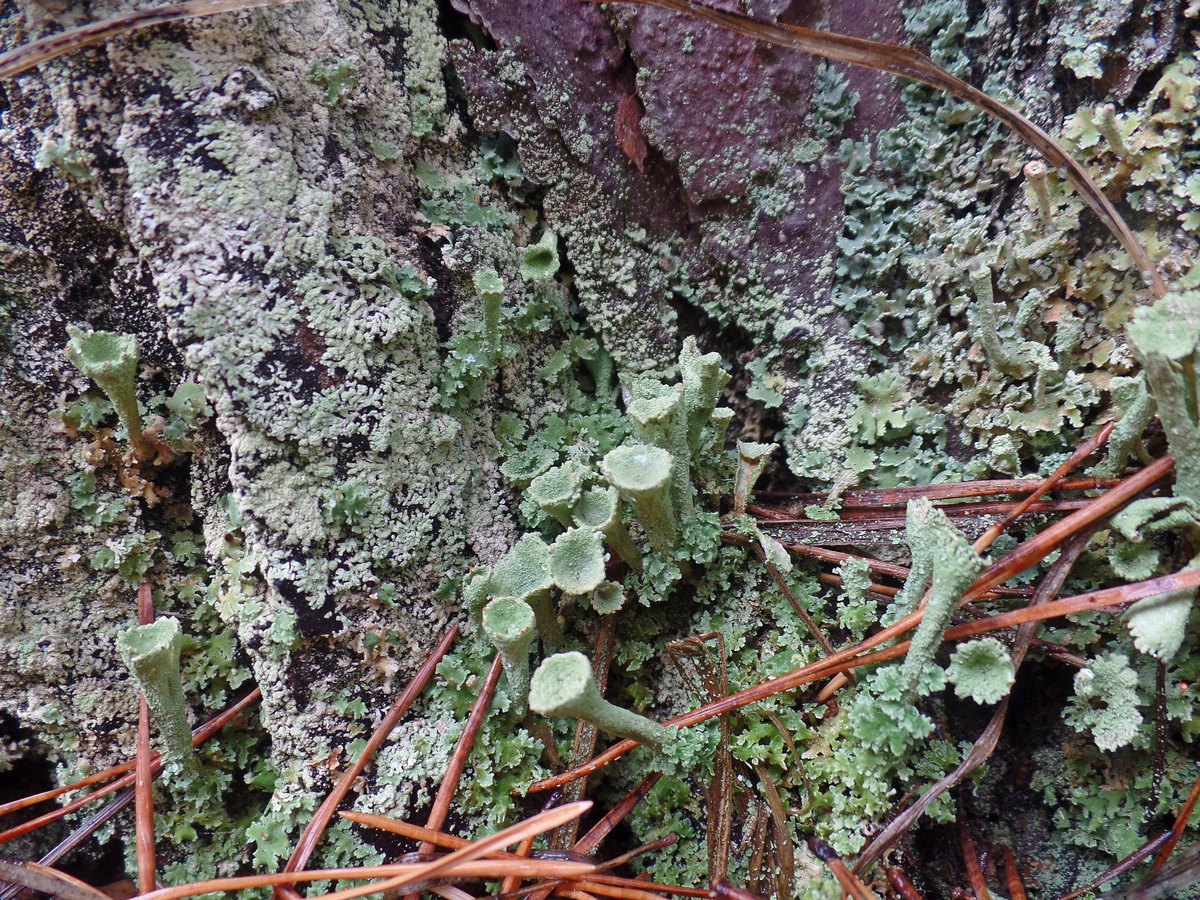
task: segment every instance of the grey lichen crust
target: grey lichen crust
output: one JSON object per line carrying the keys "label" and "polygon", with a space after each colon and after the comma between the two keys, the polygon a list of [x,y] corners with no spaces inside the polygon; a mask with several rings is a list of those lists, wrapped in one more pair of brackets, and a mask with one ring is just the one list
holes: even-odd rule
{"label": "grey lichen crust", "polygon": [[[446,265],[415,214],[420,202],[412,174],[420,158],[465,170],[473,163],[456,139],[462,127],[446,110],[440,74],[444,52],[432,0],[364,7],[354,12],[317,0],[263,13],[236,14],[120,40],[22,78],[13,90],[54,99],[43,140],[77,148],[81,161],[106,153],[110,164],[85,166],[77,185],[95,214],[120,229],[151,278],[173,343],[215,407],[215,421],[229,449],[228,485],[199,483],[195,500],[206,525],[210,560],[225,572],[216,605],[250,655],[275,765],[290,776],[276,800],[328,785],[323,761],[365,725],[349,700],[385,707],[392,679],[405,677],[457,614],[433,595],[472,556],[495,558],[509,540],[493,466],[479,447],[482,426],[439,410],[439,316],[444,327],[460,302],[454,284],[436,286],[429,267]],[[382,662],[363,653],[362,636],[385,625],[410,643]],[[246,542],[228,566],[227,517],[216,512],[227,491]],[[41,722],[69,719],[79,731],[94,727],[98,717],[78,708],[41,712]],[[46,9],[33,2],[24,9],[30,33],[53,28]],[[66,516],[60,492],[53,490],[40,520]],[[9,632],[4,643],[7,660],[28,656]],[[39,481],[7,501],[18,515]],[[79,623],[97,616],[99,598],[75,612]],[[108,4],[85,15],[112,14],[137,4]],[[194,478],[225,478],[220,470],[197,468]],[[386,611],[378,598],[384,585],[396,591]]]}
{"label": "grey lichen crust", "polygon": [[[13,345],[0,370],[0,695],[19,721],[55,749],[66,770],[112,762],[128,752],[137,703],[115,642],[136,620],[136,581],[155,581],[160,613],[185,621],[184,691],[197,717],[257,683],[263,690],[260,766],[237,770],[258,789],[253,827],[234,829],[218,801],[206,827],[269,868],[395,692],[451,620],[480,619],[493,597],[531,606],[545,646],[577,637],[584,615],[619,612],[622,666],[642,703],[685,708],[687,688],[642,677],[666,636],[635,589],[683,576],[667,557],[693,542],[719,487],[698,485],[697,441],[726,377],[720,360],[686,343],[677,388],[639,396],[647,372],[673,383],[681,330],[721,349],[737,380],[712,420],[718,457],[728,425],[757,456],[776,438],[793,473],[836,489],[1036,473],[1107,417],[1125,415],[1109,475],[1148,455],[1140,440],[1154,404],[1142,385],[1121,329],[1145,294],[1119,249],[1087,229],[1079,199],[980,116],[929,91],[771,51],[674,17],[536,0],[304,0],[298,4],[156,29],[55,61],[6,85],[0,132],[0,345]],[[918,44],[978,84],[998,70],[1024,82],[988,85],[1001,98],[1024,86],[1033,112],[1118,193],[1136,184],[1130,210],[1170,276],[1195,289],[1200,184],[1181,159],[1200,93],[1191,49],[1120,112],[1058,109],[1053,63],[1014,68],[989,28],[1016,42],[1030,26],[948,0],[909,5],[826,3],[820,26],[853,31],[876,10],[877,38]],[[138,336],[143,348],[138,398],[188,382],[213,419],[157,485],[114,465],[103,435],[89,442],[46,415],[89,390],[61,353],[68,324]],[[724,628],[742,685],[812,660],[813,646],[738,547],[688,567],[718,573],[670,638]],[[463,641],[427,702],[399,727],[369,775],[361,807],[403,816],[426,805],[465,711],[452,703],[471,691],[493,648]],[[823,737],[812,752],[818,828],[848,854],[897,800],[897,785]],[[1081,80],[1110,65],[1109,39],[1154,25],[1124,0],[1108,0],[1104,17],[1056,11],[1050,47]],[[537,766],[538,742],[510,722],[480,734],[481,750],[517,760],[502,779],[483,767],[463,820],[498,822]],[[20,0],[5,44],[145,4],[121,0],[76,5]],[[952,605],[963,588],[940,578],[939,563],[965,579],[980,564],[963,542],[942,554],[914,546],[913,575],[894,612],[932,592]],[[1129,60],[1115,83],[1153,82],[1167,50]],[[927,689],[943,622],[926,634],[910,680]],[[448,42],[438,22],[452,8],[490,40]],[[364,858],[370,851],[348,830],[335,830],[329,860]],[[876,607],[847,588],[843,617],[862,634]],[[620,586],[605,569],[600,537],[635,573]],[[819,586],[796,567],[805,605],[820,608]],[[888,683],[877,694],[910,712],[904,685]],[[151,500],[188,525],[166,535]],[[930,510],[911,507],[910,531],[928,530]],[[662,804],[638,812],[655,829]],[[844,738],[844,717],[820,727]]]}

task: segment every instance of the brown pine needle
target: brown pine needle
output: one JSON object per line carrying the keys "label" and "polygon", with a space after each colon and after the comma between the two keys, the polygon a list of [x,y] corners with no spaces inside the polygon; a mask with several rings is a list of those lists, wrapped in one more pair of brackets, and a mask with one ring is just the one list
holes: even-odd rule
{"label": "brown pine needle", "polygon": [[577,883],[596,893],[602,893],[607,890],[619,888],[669,895],[702,898],[711,897],[711,891],[701,888],[696,888],[653,882],[648,880],[627,878],[605,874],[598,869],[579,879]]}
{"label": "brown pine needle", "polygon": [[923,900],[922,896],[901,869],[894,866],[888,869],[888,884],[894,890],[901,900]]}
{"label": "brown pine needle", "polygon": [[[585,800],[550,809],[488,837],[455,851],[427,865],[421,873],[396,876],[375,885],[368,885],[324,895],[325,900],[348,900],[378,892],[398,891],[455,869],[458,864],[475,860],[511,844],[518,843],[531,835],[541,834],[582,815],[593,805]],[[531,873],[538,868],[533,860],[517,860],[515,866],[528,866]],[[501,866],[506,860],[486,861],[493,866]],[[584,866],[587,872],[595,867],[584,864],[575,864]]]}
{"label": "brown pine needle", "polygon": [[616,900],[666,900],[665,896],[650,891],[642,887],[621,887],[597,883],[588,878],[574,883],[585,891],[560,893],[561,889],[555,891],[562,896],[577,896],[581,893],[585,896],[597,895],[612,898]]}
{"label": "brown pine needle", "polygon": [[[424,841],[434,846],[449,849],[457,849],[470,845],[470,840],[387,817],[341,810],[339,815],[347,820],[411,839]],[[678,835],[671,834],[637,848],[599,865],[596,872],[606,871],[624,864],[636,857],[672,845],[678,841]],[[528,838],[519,845],[515,853],[499,851],[491,856],[495,858],[528,858],[533,846],[533,838]],[[516,890],[520,879],[516,875],[504,880],[514,882],[512,886],[499,892],[502,896]],[[572,850],[585,856],[591,849],[581,849],[582,839]],[[610,813],[592,829],[593,831],[614,814]],[[661,777],[661,773],[654,773],[649,777],[656,781]],[[690,897],[692,889],[678,888],[675,892],[687,891]],[[695,896],[706,896],[707,892],[700,891]],[[615,826],[620,819],[611,822]],[[628,796],[622,803],[629,801]]]}
{"label": "brown pine needle", "polygon": [[[426,826],[433,831],[440,831],[448,816],[453,799],[467,762],[492,701],[503,669],[501,656],[497,654],[481,687],[477,698],[472,708],[461,736],[452,755],[432,806]],[[422,854],[432,852],[433,845],[423,841],[417,851]]]}
{"label": "brown pine needle", "polygon": [[[1173,838],[1173,832],[1167,830],[1149,841],[1085,886],[1062,896],[1059,900],[1071,900],[1091,893],[1104,884],[1130,871],[1151,855],[1165,846]],[[1020,898],[1014,897],[1011,900],[1027,900],[1023,894]]]}
{"label": "brown pine needle", "polygon": [[974,600],[979,593],[1005,581],[1043,559],[1072,535],[1108,517],[1139,495],[1170,475],[1174,469],[1174,458],[1166,456],[1124,480],[1114,488],[1092,501],[1088,506],[1055,523],[996,562],[983,572],[966,596]]}
{"label": "brown pine needle", "polygon": [[[840,509],[866,508],[870,509],[889,506],[904,506],[913,499],[926,498],[932,501],[977,498],[987,496],[1024,494],[1037,489],[1045,479],[1000,479],[890,488],[848,490],[839,495]],[[783,501],[786,505],[780,508],[748,505],[746,511],[769,518],[787,517],[807,506],[826,502],[829,496],[825,493],[799,493],[776,491],[756,491],[753,496]],[[1118,478],[1077,478],[1063,480],[1054,490],[1063,492],[1113,488],[1120,482]]]}
{"label": "brown pine needle", "polygon": [[[1023,515],[1044,515],[1074,511],[1085,507],[1090,502],[1086,499],[1061,499],[1037,502],[1023,501],[978,501],[965,503],[935,504],[935,508],[946,514],[950,519],[967,519],[1000,515],[1012,520]],[[786,517],[778,515],[760,520],[757,524],[772,534],[776,534],[770,529],[781,528],[787,533],[796,530],[786,528],[792,526],[826,527],[838,523],[876,529],[903,527],[906,520],[903,508],[888,507],[882,508],[839,510],[837,522],[832,523],[804,516],[796,517]]]}
{"label": "brown pine needle", "polygon": [[733,885],[723,879],[719,879],[713,885],[711,896],[716,900],[764,900],[757,895],[740,887]]}
{"label": "brown pine needle", "polygon": [[70,784],[31,795],[0,805],[0,817],[71,792],[134,770],[136,766],[136,759],[102,770]]}
{"label": "brown pine needle", "polygon": [[[502,882],[498,891],[499,894],[505,894],[515,891],[520,887],[521,881],[520,876],[509,876]],[[516,855],[520,857],[529,857],[535,841],[535,837],[529,837],[520,843],[516,850]]]}
{"label": "brown pine needle", "polygon": [[[469,860],[446,866],[444,860],[422,863],[405,863],[367,867],[359,867],[275,873],[215,879],[162,888],[141,896],[138,900],[177,900],[209,893],[221,893],[324,880],[340,880],[362,878],[403,878],[405,887],[410,883],[420,883],[429,877],[475,879],[496,879],[518,869],[528,870],[531,878],[554,878],[575,879],[582,878],[593,870],[592,864],[568,861],[551,861],[495,859]],[[382,889],[383,882],[375,886],[366,886],[360,896]],[[331,894],[322,896],[327,898],[337,896]]]}
{"label": "brown pine needle", "polygon": [[[135,783],[135,774],[129,773],[103,787],[58,809],[0,833],[0,844],[19,838],[63,817],[104,796]],[[261,689],[255,688],[242,699],[193,731],[192,746],[199,746],[252,704],[261,698]],[[119,765],[96,775],[110,775],[118,771],[128,772],[137,765],[135,760]],[[153,753],[152,758],[155,774],[161,771],[161,756]],[[75,788],[77,784],[60,790],[60,794]],[[25,805],[25,801],[16,801]]]}
{"label": "brown pine needle", "polygon": [[818,56],[887,73],[926,84],[972,104],[1009,128],[1042,154],[1050,164],[1065,172],[1066,177],[1127,251],[1150,285],[1155,296],[1163,297],[1168,287],[1145,249],[1111,202],[1098,187],[1086,170],[1045,131],[1019,112],[949,73],[915,50],[907,47],[782,23],[771,23],[703,5],[692,0],[621,0],[640,5],[650,5],[694,16],[748,37]]}
{"label": "brown pine needle", "polygon": [[[140,893],[149,893],[156,888],[155,830],[153,801],[153,779],[150,742],[150,720],[148,703],[144,695],[139,694],[139,705],[135,776],[135,839],[137,862],[138,888]],[[138,618],[140,626],[154,623],[155,616],[151,582],[142,582],[138,590]]]}
{"label": "brown pine needle", "polygon": [[[458,624],[450,627],[385,715],[357,760],[343,775],[314,815],[302,834],[285,868],[285,872],[297,872],[303,869],[333,816],[354,783],[376,752],[422,692],[432,677],[438,664],[451,647],[458,634]],[[302,900],[290,887],[277,887],[275,897],[290,900]]]}
{"label": "brown pine needle", "polygon": [[[899,593],[900,588],[894,586],[884,585],[873,582],[868,585],[867,592],[876,594],[883,597],[889,598],[893,598]],[[842,585],[842,577],[829,573],[819,573],[818,578],[821,582],[836,586]]]}
{"label": "brown pine needle", "polygon": [[966,874],[975,900],[992,900],[980,865],[978,851],[973,837],[963,815],[960,805],[960,814],[958,818],[958,827]]}
{"label": "brown pine needle", "polygon": [[751,545],[756,555],[770,574],[777,587],[784,595],[795,613],[802,621],[809,632],[819,643],[827,655],[835,654],[835,649],[810,614],[800,603],[778,570],[768,559],[760,542],[756,540]]}
{"label": "brown pine needle", "polygon": [[1146,876],[1147,881],[1152,880],[1164,866],[1184,832],[1200,797],[1200,778],[1197,779],[1171,830],[1171,838],[1158,852]]}
{"label": "brown pine needle", "polygon": [[153,891],[156,886],[155,833],[154,829],[153,788],[154,775],[150,758],[149,721],[149,708],[145,697],[141,697],[139,705],[135,790],[135,836],[139,892],[144,894]]}
{"label": "brown pine needle", "polygon": [[1005,879],[1009,900],[1027,900],[1027,895],[1017,864],[1015,857],[1010,847],[1005,845],[1001,847],[1005,874]]}
{"label": "brown pine needle", "polygon": [[30,862],[16,862],[0,860],[0,881],[8,882],[47,894],[60,900],[110,900],[106,895],[83,882],[58,870]]}
{"label": "brown pine needle", "polygon": [[841,886],[844,893],[855,900],[878,900],[877,896],[852,872],[829,845],[816,837],[809,837],[808,844],[815,856],[826,864]]}
{"label": "brown pine needle", "polygon": [[679,839],[678,834],[672,833],[651,842],[639,846],[625,853],[604,862],[597,867],[597,872],[606,872],[624,865],[632,860],[648,853],[655,852],[677,843]]}
{"label": "brown pine needle", "polygon": [[[934,783],[916,800],[888,823],[861,852],[855,866],[855,871],[864,872],[907,832],[936,800],[987,761],[995,750],[1006,720],[1009,702],[1007,696],[999,704],[984,730],[973,744],[969,752],[954,770]],[[1091,535],[1091,530],[1078,533],[1065,545],[1059,558],[1039,584],[1029,608],[1042,606],[1057,596],[1079,557],[1086,547]],[[1014,671],[1019,670],[1037,628],[1033,623],[1027,623],[1019,626],[1010,656]]]}
{"label": "brown pine needle", "polygon": [[297,0],[185,0],[117,16],[71,28],[39,39],[0,54],[0,78],[10,78],[30,70],[40,64],[131,31],[168,22],[260,7],[284,5]]}
{"label": "brown pine needle", "polygon": [[439,886],[431,886],[427,888],[428,892],[444,898],[447,900],[475,900],[474,896],[459,888],[448,885],[443,885]]}
{"label": "brown pine needle", "polygon": [[[781,541],[784,548],[790,552],[803,556],[827,562],[840,564],[851,559],[861,559],[866,562],[871,571],[903,581],[909,576],[909,568],[900,565],[804,543]],[[989,599],[1002,596],[1013,597],[1029,597],[1031,592],[1025,588],[1007,588],[995,586],[976,599]],[[751,539],[729,531],[723,531],[721,536],[723,542],[731,544],[748,545]]]}
{"label": "brown pine needle", "polygon": [[[70,784],[25,797],[0,806],[0,817],[7,814],[120,775],[135,770],[137,758],[105,769]],[[198,746],[250,705],[261,698],[261,690],[256,688],[244,698],[193,731],[193,745]],[[81,799],[83,803],[89,802],[132,782],[132,780],[110,786],[106,789]],[[151,760],[158,763],[160,756],[155,752]],[[66,810],[56,811],[56,818],[64,814]],[[0,835],[0,843],[10,839]],[[74,806],[69,812],[80,807]]]}
{"label": "brown pine needle", "polygon": [[589,855],[611,832],[650,792],[662,776],[662,772],[653,772],[641,782],[602,818],[582,837],[573,846],[573,851],[582,855]]}
{"label": "brown pine needle", "polygon": [[338,815],[352,822],[446,849],[458,849],[469,845],[470,841],[464,838],[385,816],[349,811],[339,811]]}
{"label": "brown pine needle", "polygon": [[1105,445],[1116,423],[1110,422],[1105,425],[1092,437],[1086,441],[1027,497],[1001,521],[992,526],[974,542],[973,547],[977,553],[983,553],[1005,529],[1020,516],[1032,508],[1038,500],[1065,479],[1067,475],[1094,453]]}

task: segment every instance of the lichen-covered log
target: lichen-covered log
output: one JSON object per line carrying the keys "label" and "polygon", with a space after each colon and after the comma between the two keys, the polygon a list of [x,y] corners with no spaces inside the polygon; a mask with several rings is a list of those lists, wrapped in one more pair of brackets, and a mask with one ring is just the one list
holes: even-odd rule
{"label": "lichen-covered log", "polygon": [[[598,462],[633,433],[622,412],[644,376],[673,381],[684,336],[722,354],[733,379],[722,401],[736,408],[730,441],[780,441],[790,473],[815,490],[1047,472],[1103,420],[1138,413],[1128,385],[1138,369],[1123,328],[1150,296],[1124,255],[1056,174],[1026,167],[1032,152],[968,106],[875,72],[823,63],[660,11],[557,0],[300,0],[293,4],[153,28],[47,63],[0,86],[0,708],[12,728],[56,753],[60,780],[130,753],[137,694],[117,651],[117,636],[136,623],[136,585],[151,580],[159,609],[181,620],[185,694],[197,719],[259,684],[262,718],[202,753],[200,772],[175,791],[161,828],[172,880],[285,858],[304,819],[441,632],[466,616],[461,589],[472,567],[498,564],[526,531],[549,543],[572,509],[550,516],[525,491],[543,473],[573,466],[603,488]],[[757,16],[919,46],[946,67],[1023,111],[1066,142],[1128,216],[1170,282],[1195,289],[1200,238],[1199,88],[1196,3],[867,2],[751,0],[718,4]],[[658,718],[694,704],[659,652],[668,639],[720,630],[739,687],[809,660],[816,651],[773,584],[732,548],[698,550],[709,511],[681,524],[682,557],[652,556],[617,616],[623,689]],[[806,827],[850,855],[902,794],[954,768],[960,735],[942,721],[932,744],[885,764],[842,715],[823,725],[786,709],[810,765]],[[425,808],[491,649],[472,634],[449,659],[433,695],[397,731],[364,784],[362,807],[407,816]],[[107,400],[66,359],[68,325],[136,336],[142,353],[137,388],[148,431],[175,459],[137,460]],[[460,809],[469,823],[500,822],[545,761],[536,738],[512,721],[484,732]],[[146,5],[126,0],[0,0],[2,47]],[[1136,833],[1109,826],[1143,811],[1130,791],[1053,840],[1079,869],[1129,850]],[[835,597],[798,566],[793,587],[836,638],[859,638],[877,608],[864,591]],[[648,833],[658,817],[701,841],[704,821],[696,796],[668,777],[633,823]],[[1107,537],[1088,574],[1147,577],[1179,550]],[[766,720],[750,719],[738,758],[787,779],[791,762]],[[1051,739],[1036,770],[1069,811],[1085,810],[1082,768],[1055,775],[1067,739]],[[1186,754],[1177,740],[1157,802],[1162,813],[1186,791]],[[338,827],[325,850],[329,863],[376,854],[358,835]],[[585,643],[599,611],[573,601],[562,606],[568,640]],[[722,472],[719,454],[692,445],[701,506]],[[662,877],[701,878],[692,846],[651,862]],[[1124,437],[1117,469],[1165,450],[1154,432]],[[1176,692],[1172,717],[1190,720],[1190,694]],[[1094,637],[1126,653],[1116,625]],[[1196,681],[1184,661],[1172,683]],[[837,516],[835,499],[811,518]]]}

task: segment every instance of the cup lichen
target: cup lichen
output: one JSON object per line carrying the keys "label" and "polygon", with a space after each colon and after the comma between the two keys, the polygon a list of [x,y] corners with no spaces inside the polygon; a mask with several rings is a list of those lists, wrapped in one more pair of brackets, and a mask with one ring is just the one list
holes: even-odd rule
{"label": "cup lichen", "polygon": [[699,448],[700,438],[703,428],[712,419],[716,402],[723,388],[730,381],[730,374],[723,369],[720,354],[713,352],[701,355],[695,337],[689,336],[684,340],[680,358],[680,362],[687,426],[687,439],[694,455]]}
{"label": "cup lichen", "polygon": [[473,283],[482,306],[485,340],[493,357],[498,357],[501,350],[501,341],[499,329],[500,315],[504,297],[505,284],[494,268],[487,267],[476,271],[473,275]]}
{"label": "cup lichen", "polygon": [[530,533],[523,536],[494,566],[488,588],[492,597],[511,597],[524,600],[534,611],[539,632],[546,644],[557,645],[564,637],[557,616],[552,596],[553,580],[549,572],[550,548],[537,534]]}
{"label": "cup lichen", "polygon": [[695,490],[692,484],[690,470],[691,446],[688,440],[688,422],[684,398],[685,390],[683,385],[674,385],[663,390],[656,396],[639,397],[628,403],[627,412],[635,433],[643,443],[668,451],[672,458],[671,485],[671,498],[676,514],[684,518],[690,515],[694,505],[693,499]]}
{"label": "cup lichen", "polygon": [[537,243],[530,245],[525,249],[520,266],[520,275],[527,281],[542,281],[551,278],[557,273],[559,266],[559,259],[557,251],[557,235],[552,231],[547,229]]}
{"label": "cup lichen", "polygon": [[671,498],[672,455],[663,449],[644,445],[626,445],[610,451],[601,462],[601,470],[610,483],[634,509],[635,516],[646,533],[651,546],[663,553],[676,547],[679,535],[676,517]]}
{"label": "cup lichen", "polygon": [[152,460],[158,455],[158,448],[145,434],[142,425],[136,392],[136,379],[140,350],[136,337],[103,331],[84,331],[74,326],[68,326],[69,340],[66,351],[68,359],[78,370],[95,382],[108,397],[127,432],[136,458],[143,463]]}
{"label": "cup lichen", "polygon": [[542,662],[532,677],[529,698],[530,708],[542,716],[579,718],[589,722],[599,729],[619,737],[630,739],[655,748],[661,747],[670,737],[670,730],[665,726],[604,700],[596,687],[591,663],[585,655],[576,651],[554,654]]}
{"label": "cup lichen", "polygon": [[581,494],[586,472],[577,464],[570,462],[563,465],[552,468],[533,479],[530,483],[526,493],[542,510],[565,526],[570,527],[573,523],[572,511]]}
{"label": "cup lichen", "polygon": [[180,659],[183,642],[182,632],[177,618],[166,617],[149,624],[137,626],[119,634],[117,645],[122,658],[134,676],[146,700],[163,741],[164,754],[169,761],[183,769],[194,765],[195,758],[190,725],[187,718],[180,668]]}
{"label": "cup lichen", "polygon": [[733,509],[735,514],[743,514],[755,485],[769,461],[772,454],[778,449],[779,445],[774,443],[744,442],[739,440],[737,444],[738,464],[733,493]]}
{"label": "cup lichen", "polygon": [[620,519],[619,495],[615,487],[596,487],[584,492],[572,510],[572,516],[576,525],[594,529],[603,535],[605,541],[634,572],[640,572],[642,568],[641,554]]}
{"label": "cup lichen", "polygon": [[508,680],[509,692],[515,708],[522,712],[527,704],[530,676],[529,657],[531,648],[538,633],[533,609],[525,601],[515,598],[499,598],[491,601],[484,609],[482,616],[482,627],[488,639],[501,655],[505,673]]}
{"label": "cup lichen", "polygon": [[[1170,518],[1156,519],[1164,498],[1139,499],[1122,513],[1126,520],[1139,520],[1139,527],[1146,532],[1184,526],[1192,539],[1193,553],[1200,542],[1200,521],[1191,511],[1200,503],[1200,383],[1197,379],[1197,363],[1200,358],[1200,290],[1170,292],[1150,307],[1139,309],[1127,330],[1135,354],[1143,368],[1143,372],[1175,462],[1174,501]],[[1164,597],[1146,598],[1134,604],[1127,617],[1137,647],[1163,661],[1171,659],[1183,644],[1196,590],[1183,590]],[[1189,568],[1200,565],[1199,555],[1189,563]]]}
{"label": "cup lichen", "polygon": [[598,532],[588,528],[570,528],[556,538],[550,548],[549,569],[552,580],[567,595],[583,595],[592,592],[604,581],[605,557],[602,538]]}

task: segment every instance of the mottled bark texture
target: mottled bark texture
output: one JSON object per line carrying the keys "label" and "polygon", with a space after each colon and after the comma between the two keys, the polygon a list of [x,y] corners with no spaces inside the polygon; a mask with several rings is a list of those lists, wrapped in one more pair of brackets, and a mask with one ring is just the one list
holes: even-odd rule
{"label": "mottled bark texture", "polygon": [[[1066,447],[1103,406],[1103,377],[1129,369],[1128,355],[1099,356],[1143,293],[1118,264],[1092,311],[1079,353],[1091,354],[1092,394],[1062,394],[1038,448],[1020,441],[1043,426],[1029,393],[996,399],[954,366],[982,366],[963,313],[965,265],[1033,216],[1017,174],[1027,152],[960,107],[867,70],[844,70],[668,15],[559,0],[303,0],[297,4],[152,29],[65,57],[0,86],[0,675],[0,709],[73,768],[117,761],[132,748],[135,694],[116,652],[116,634],[136,621],[134,584],[148,576],[201,649],[185,667],[194,714],[210,710],[246,688],[244,666],[264,691],[263,716],[280,815],[326,785],[342,751],[461,610],[455,592],[438,586],[499,555],[515,540],[514,493],[499,477],[495,434],[505,412],[532,428],[568,405],[539,374],[564,336],[556,326],[521,337],[523,349],[467,408],[443,403],[447,342],[476,314],[475,272],[489,267],[516,285],[522,248],[550,229],[564,265],[550,291],[604,344],[622,375],[670,370],[686,333],[723,354],[768,413],[738,397],[743,437],[780,430],[793,472],[814,485],[851,483],[877,461],[892,466],[892,483],[966,468],[1009,432],[1013,452],[986,457],[998,469]],[[759,16],[926,47],[973,82],[1006,93],[1054,133],[1073,111],[1100,100],[1136,105],[1193,38],[1180,3],[954,3],[896,4],[887,0],[731,0],[723,5]],[[143,351],[141,399],[153,415],[181,381],[198,382],[213,411],[186,434],[194,448],[130,486],[117,446],[52,417],[89,388],[62,353],[68,323],[138,335]],[[4,0],[3,46],[135,7],[124,0],[72,3]],[[868,179],[875,139],[905,125],[915,158]],[[1057,269],[1097,248],[1120,255],[1084,214],[1082,236],[1061,237]],[[1024,319],[1048,341],[1057,317]],[[409,731],[446,735],[434,716]],[[1045,301],[1062,317],[1070,293]]]}

